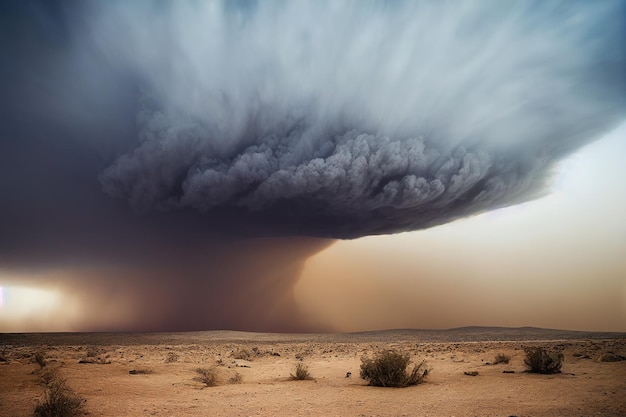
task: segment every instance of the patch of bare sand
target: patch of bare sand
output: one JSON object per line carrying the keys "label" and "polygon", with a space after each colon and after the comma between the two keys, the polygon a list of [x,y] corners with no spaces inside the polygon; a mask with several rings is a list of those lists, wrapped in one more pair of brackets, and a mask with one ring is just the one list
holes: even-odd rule
{"label": "patch of bare sand", "polygon": [[[68,383],[79,395],[87,399],[86,408],[90,416],[424,416],[625,416],[626,410],[626,362],[602,362],[598,360],[606,352],[626,356],[626,336],[613,334],[611,339],[559,339],[558,332],[544,335],[547,340],[522,334],[513,341],[476,341],[476,331],[463,335],[446,336],[448,341],[426,337],[423,332],[400,331],[349,335],[279,335],[233,332],[145,335],[70,334],[66,335],[0,335],[0,354],[7,360],[0,363],[0,416],[30,416],[44,389],[36,373],[40,366],[33,360],[35,351],[43,351],[50,367],[57,367]],[[414,362],[426,359],[432,371],[423,385],[400,389],[369,387],[359,376],[360,357],[389,347],[410,353]],[[523,372],[524,346],[542,346],[560,350],[566,355],[562,373],[555,375],[536,375]],[[219,383],[214,387],[205,387],[194,379],[198,367],[216,369]],[[293,382],[288,378],[300,361],[307,365],[314,380]],[[499,353],[511,356],[510,364],[489,365]],[[238,373],[240,383],[230,383]],[[477,376],[464,375],[476,370]]]}

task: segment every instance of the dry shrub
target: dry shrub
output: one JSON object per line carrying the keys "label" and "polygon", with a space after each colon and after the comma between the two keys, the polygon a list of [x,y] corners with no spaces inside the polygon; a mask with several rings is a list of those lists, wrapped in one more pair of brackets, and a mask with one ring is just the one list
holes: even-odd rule
{"label": "dry shrub", "polygon": [[549,351],[541,347],[529,347],[524,349],[526,356],[524,360],[525,365],[529,368],[528,371],[533,373],[550,374],[560,373],[564,356],[560,351]]}
{"label": "dry shrub", "polygon": [[494,365],[497,364],[502,364],[500,363],[508,364],[511,358],[509,356],[501,353],[496,355],[493,363]]}
{"label": "dry shrub", "polygon": [[84,357],[80,359],[79,359],[78,363],[81,364],[98,364],[102,365],[111,364],[112,362],[111,360],[104,357],[99,356],[97,357]]}
{"label": "dry shrub", "polygon": [[242,378],[241,374],[237,373],[236,373],[229,379],[229,383],[233,384],[237,384],[242,382]]}
{"label": "dry shrub", "polygon": [[33,413],[33,417],[73,417],[80,416],[85,414],[84,406],[85,400],[76,394],[57,373],[50,373],[50,378],[47,384],[47,388],[44,393],[43,400],[38,402]]}
{"label": "dry shrub", "polygon": [[360,376],[369,382],[369,385],[383,387],[406,387],[422,383],[429,372],[424,361],[414,366],[411,372],[407,372],[407,367],[410,361],[410,356],[393,350],[385,350],[378,353],[373,359],[366,357],[361,358]]}
{"label": "dry shrub", "polygon": [[599,359],[602,362],[615,362],[622,361],[626,360],[626,357],[610,352],[609,352],[602,354]]}
{"label": "dry shrub", "polygon": [[290,374],[292,380],[308,380],[312,379],[312,378],[309,371],[307,366],[302,363],[298,363],[296,366],[295,374]]}
{"label": "dry shrub", "polygon": [[246,360],[248,361],[252,360],[252,356],[254,356],[246,349],[240,349],[235,352],[232,353],[231,356],[233,359]]}
{"label": "dry shrub", "polygon": [[60,380],[59,369],[58,367],[46,367],[40,369],[38,373],[39,379],[41,384],[47,386],[51,385],[55,381]]}
{"label": "dry shrub", "polygon": [[197,368],[195,371],[197,375],[193,380],[199,382],[203,383],[205,386],[210,387],[217,385],[217,377],[215,369],[205,368]]}
{"label": "dry shrub", "polygon": [[78,364],[111,364],[111,360],[107,358],[110,356],[108,355],[105,356],[99,348],[95,346],[87,346],[86,349],[85,354],[79,359]]}
{"label": "dry shrub", "polygon": [[168,352],[165,359],[165,363],[173,363],[178,361],[179,359],[179,355],[173,352]]}

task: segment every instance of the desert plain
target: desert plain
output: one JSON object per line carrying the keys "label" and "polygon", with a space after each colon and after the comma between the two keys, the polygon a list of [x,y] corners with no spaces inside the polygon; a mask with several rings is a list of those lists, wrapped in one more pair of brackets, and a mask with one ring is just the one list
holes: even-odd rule
{"label": "desert plain", "polygon": [[[447,330],[403,330],[342,334],[275,334],[222,331],[142,334],[98,333],[0,334],[0,417],[32,417],[35,406],[42,400],[46,387],[42,380],[43,369],[58,373],[84,402],[85,413],[92,417],[147,416],[181,417],[202,416],[512,416],[524,417],[569,416],[626,416],[626,361],[618,359],[626,356],[626,334],[577,332],[526,328],[463,328]],[[424,383],[406,388],[382,388],[369,386],[359,375],[361,358],[385,349],[394,349],[409,354],[414,364],[425,360],[430,371]],[[562,352],[565,358],[560,374],[546,375],[525,372],[524,347],[539,346]],[[197,380],[197,368],[212,369],[217,377],[216,385],[209,387]],[[308,367],[312,380],[291,380],[298,362]],[[497,354],[510,356],[509,363],[493,364]],[[45,360],[44,368],[35,358],[38,352]]]}

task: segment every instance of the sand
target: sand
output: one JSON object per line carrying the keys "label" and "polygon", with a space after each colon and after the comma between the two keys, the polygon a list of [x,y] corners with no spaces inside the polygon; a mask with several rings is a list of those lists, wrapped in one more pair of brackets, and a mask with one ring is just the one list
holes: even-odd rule
{"label": "sand", "polygon": [[[626,416],[626,361],[602,362],[602,355],[609,353],[626,357],[626,334],[564,332],[534,329],[467,328],[445,331],[395,331],[352,334],[292,335],[218,331],[214,332],[153,334],[0,334],[0,417],[31,416],[45,389],[40,377],[42,367],[35,361],[34,352],[42,352],[47,360],[46,369],[55,368],[77,394],[86,399],[85,408],[89,416],[454,416]],[[389,348],[409,353],[414,363],[425,359],[431,371],[424,384],[405,388],[373,388],[358,376],[362,356]],[[542,375],[525,372],[523,347],[540,346],[564,352],[565,361],[560,375]],[[215,369],[219,381],[215,387],[207,387],[194,379],[198,367]],[[294,381],[290,379],[298,362],[307,365],[313,380]],[[491,364],[498,353],[511,356],[509,364]],[[476,371],[478,376],[464,375]]]}

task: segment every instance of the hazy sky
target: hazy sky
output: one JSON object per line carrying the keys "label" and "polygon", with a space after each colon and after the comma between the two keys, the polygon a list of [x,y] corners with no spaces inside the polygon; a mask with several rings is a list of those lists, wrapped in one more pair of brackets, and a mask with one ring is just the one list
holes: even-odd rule
{"label": "hazy sky", "polygon": [[391,328],[443,328],[472,325],[515,326],[532,326],[586,330],[626,331],[626,222],[623,217],[626,212],[626,189],[623,185],[626,172],[623,156],[626,152],[626,123],[598,142],[590,145],[561,163],[556,170],[550,195],[539,200],[487,213],[428,230],[339,242],[308,260],[296,291],[297,300],[307,313],[323,321],[332,321],[338,329],[350,331]]}
{"label": "hazy sky", "polygon": [[0,331],[37,330],[178,330],[233,329],[267,331],[358,330],[397,327],[448,327],[464,325],[528,325],[582,329],[625,330],[625,283],[624,169],[619,157],[625,153],[626,84],[625,1],[442,1],[190,2],[57,0],[0,3],[0,227]]}

